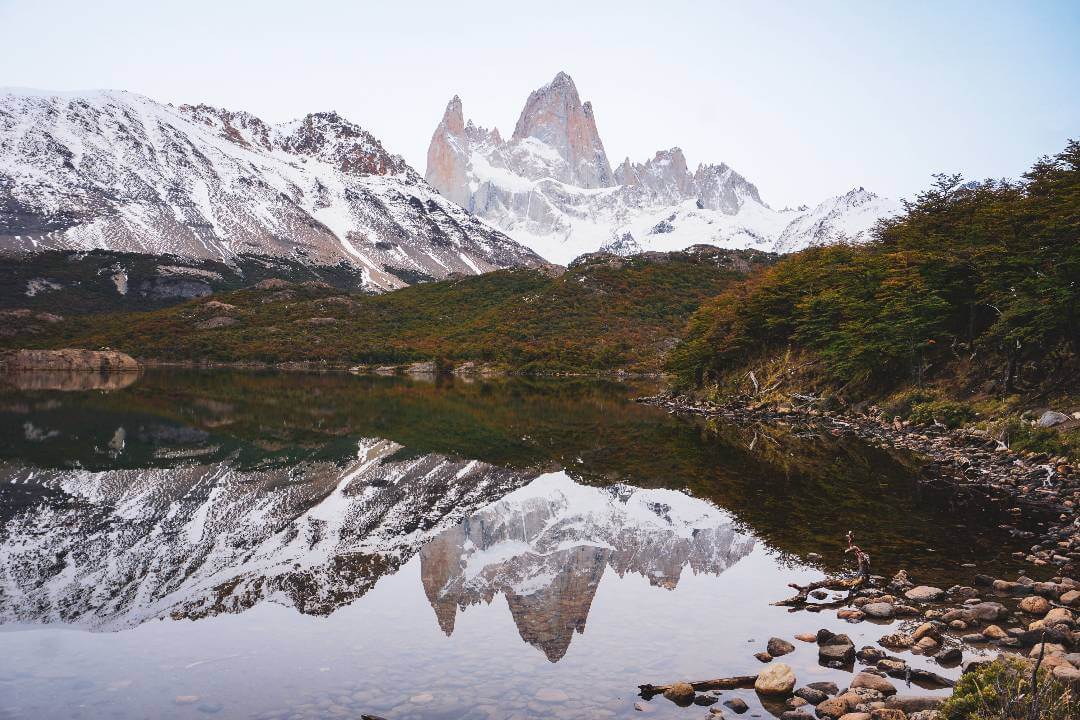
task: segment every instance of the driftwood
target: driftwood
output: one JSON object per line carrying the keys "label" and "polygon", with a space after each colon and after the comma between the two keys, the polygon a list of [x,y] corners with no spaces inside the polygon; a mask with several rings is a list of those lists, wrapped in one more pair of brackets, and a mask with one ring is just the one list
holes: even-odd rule
{"label": "driftwood", "polygon": [[[691,682],[689,683],[695,691],[719,690],[743,688],[750,688],[754,687],[757,675],[738,676]],[[639,686],[641,698],[649,699],[655,695],[662,694],[675,684],[674,683],[660,685],[644,684]]]}
{"label": "driftwood", "polygon": [[[870,557],[855,544],[853,532],[849,531],[846,537],[848,546],[844,553],[854,553],[858,563],[858,575],[853,578],[845,578],[831,577],[802,586],[790,582],[788,586],[798,591],[798,594],[788,599],[772,603],[775,606],[802,607],[818,604],[810,603],[808,595],[814,590],[825,589],[844,591],[848,592],[848,598],[855,591],[870,583]],[[844,599],[830,603],[821,603],[822,607],[836,606],[846,604],[848,599]]]}

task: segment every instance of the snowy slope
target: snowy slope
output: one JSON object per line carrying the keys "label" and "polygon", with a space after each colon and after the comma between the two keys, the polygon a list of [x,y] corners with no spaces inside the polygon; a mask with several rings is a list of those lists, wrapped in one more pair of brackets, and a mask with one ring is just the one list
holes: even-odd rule
{"label": "snowy slope", "polygon": [[512,137],[505,142],[497,129],[488,130],[464,119],[461,100],[456,95],[448,105],[429,145],[426,178],[434,188],[553,262],[566,263],[581,254],[605,247],[630,251],[675,250],[698,244],[788,252],[823,243],[867,240],[876,219],[897,212],[898,204],[860,188],[824,201],[813,209],[775,210],[764,202],[756,186],[726,164],[702,164],[691,172],[679,147],[659,151],[644,163],[632,163],[629,158],[612,170],[598,133],[592,105],[581,102],[572,80],[562,72],[548,85],[530,94]]}
{"label": "snowy slope", "polygon": [[228,260],[242,254],[289,257],[324,266],[344,262],[361,269],[365,286],[379,290],[405,284],[397,275],[443,278],[452,273],[472,274],[500,267],[543,264],[539,257],[437,193],[401,157],[389,153],[368,132],[333,113],[319,113],[273,127],[250,114],[207,107],[164,105],[134,93],[107,91],[66,94],[10,89],[0,91],[0,252],[96,248]]}

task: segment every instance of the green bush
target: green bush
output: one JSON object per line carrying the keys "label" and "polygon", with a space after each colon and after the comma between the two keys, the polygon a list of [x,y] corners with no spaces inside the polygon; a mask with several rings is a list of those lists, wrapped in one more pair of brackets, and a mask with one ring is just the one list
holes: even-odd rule
{"label": "green bush", "polygon": [[940,707],[939,716],[944,720],[1026,720],[1032,716],[1032,703],[1038,702],[1037,716],[1041,720],[1073,720],[1080,717],[1080,703],[1075,692],[1053,678],[1048,669],[1040,669],[1036,691],[1031,690],[1031,670],[1021,659],[997,660],[977,670],[964,674],[957,683],[951,697]]}
{"label": "green bush", "polygon": [[1038,453],[1046,453],[1053,456],[1063,455],[1072,458],[1080,458],[1080,429],[1063,430],[1033,426],[1026,422],[1014,419],[1008,422],[1004,430],[1010,449],[1017,451],[1028,451]]}
{"label": "green bush", "polygon": [[957,428],[974,419],[977,415],[970,406],[964,403],[942,400],[917,402],[912,405],[909,418],[912,422],[921,423],[931,423],[935,421],[939,422],[950,428]]}

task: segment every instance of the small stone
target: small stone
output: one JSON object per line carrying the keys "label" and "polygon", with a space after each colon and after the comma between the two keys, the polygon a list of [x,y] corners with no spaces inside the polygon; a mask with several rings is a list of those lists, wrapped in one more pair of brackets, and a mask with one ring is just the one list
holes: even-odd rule
{"label": "small stone", "polygon": [[936,602],[940,600],[944,597],[945,593],[942,589],[930,586],[918,586],[904,592],[904,596],[909,600],[915,602]]}
{"label": "small stone", "polygon": [[875,690],[886,696],[895,694],[897,691],[895,686],[887,680],[877,675],[869,673],[860,673],[851,680],[850,686],[852,689],[859,688],[867,688]]}
{"label": "small stone", "polygon": [[735,712],[739,714],[745,713],[749,708],[748,704],[739,697],[735,697],[728,700],[724,701],[723,705]]}
{"label": "small stone", "polygon": [[768,663],[772,661],[773,657],[767,652],[759,652],[754,654],[754,657],[758,660],[763,663]]}
{"label": "small stone", "polygon": [[926,636],[934,636],[938,634],[936,627],[933,623],[929,622],[921,624],[912,634],[912,638],[917,641]]}
{"label": "small stone", "polygon": [[816,642],[817,639],[816,634],[810,633],[802,633],[795,635],[795,639],[807,643]]}
{"label": "small stone", "polygon": [[934,655],[934,659],[940,664],[945,665],[955,665],[962,661],[963,655],[962,651],[958,648],[954,647],[950,647],[942,650]]}
{"label": "small stone", "polygon": [[807,686],[799,688],[794,691],[794,695],[801,698],[811,704],[816,705],[825,700],[830,696],[824,691]]}
{"label": "small stone", "polygon": [[674,703],[681,706],[689,706],[693,701],[695,696],[695,692],[693,688],[689,683],[683,682],[675,682],[664,691],[663,696]]}
{"label": "small stone", "polygon": [[786,704],[789,708],[793,709],[797,709],[801,707],[810,704],[806,700],[800,697],[794,696],[787,700]]}
{"label": "small stone", "polygon": [[757,692],[764,695],[790,695],[795,686],[796,679],[792,669],[786,663],[776,663],[764,669],[758,675],[754,687]]}
{"label": "small stone", "polygon": [[693,704],[707,707],[715,704],[720,700],[717,696],[706,694],[697,694],[693,700]]}
{"label": "small stone", "polygon": [[969,610],[975,620],[982,622],[994,622],[1008,617],[1008,609],[1002,604],[995,602],[981,602],[970,607]]}
{"label": "small stone", "polygon": [[839,688],[835,682],[827,681],[818,681],[818,682],[807,683],[807,687],[816,690],[826,693],[826,695],[835,695],[839,692]]}
{"label": "small stone", "polygon": [[905,633],[895,633],[881,637],[879,640],[879,644],[885,647],[900,649],[911,648],[915,643],[914,639],[909,635]]}
{"label": "small stone", "polygon": [[834,697],[826,700],[817,705],[816,712],[819,718],[829,718],[835,720],[846,714],[852,709],[847,699],[840,697]]}
{"label": "small stone", "polygon": [[914,649],[924,653],[928,651],[936,649],[940,644],[937,640],[932,637],[926,636],[914,644]]}
{"label": "small stone", "polygon": [[863,620],[866,614],[862,610],[855,608],[844,608],[837,611],[837,618],[843,620],[850,622],[859,622]]}
{"label": "small stone", "polygon": [[862,612],[871,617],[883,619],[891,618],[894,613],[894,608],[892,604],[885,602],[872,602],[866,604],[861,608]]}
{"label": "small stone", "polygon": [[768,654],[775,658],[791,653],[795,650],[794,645],[787,641],[773,636],[767,643],[767,650]]}
{"label": "small stone", "polygon": [[1049,611],[1051,607],[1049,601],[1043,597],[1033,595],[1026,597],[1020,601],[1019,606],[1021,611],[1032,615],[1043,616]]}
{"label": "small stone", "polygon": [[999,640],[1009,636],[999,625],[989,625],[983,630],[982,634],[986,637],[995,640]]}
{"label": "small stone", "polygon": [[634,710],[641,712],[652,712],[653,710],[652,706],[647,703],[640,701],[634,703]]}

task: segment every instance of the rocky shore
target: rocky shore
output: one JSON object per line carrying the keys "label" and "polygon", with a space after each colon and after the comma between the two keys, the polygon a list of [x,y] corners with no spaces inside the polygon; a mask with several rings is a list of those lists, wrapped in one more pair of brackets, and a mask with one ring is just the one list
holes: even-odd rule
{"label": "rocky shore", "polygon": [[[639,688],[645,701],[659,694],[680,705],[709,705],[712,716],[745,712],[745,703],[737,698],[721,703],[722,687],[753,687],[765,707],[785,720],[815,717],[833,720],[933,720],[947,695],[920,695],[910,689],[948,689],[955,681],[894,654],[906,653],[943,668],[962,668],[964,674],[987,664],[996,656],[1018,658],[1030,667],[1036,662],[1072,692],[1080,692],[1080,571],[1080,470],[1066,458],[1013,452],[980,430],[954,430],[887,419],[871,407],[867,413],[835,413],[787,406],[695,403],[683,398],[659,396],[638,399],[674,413],[709,417],[739,424],[781,424],[802,431],[857,437],[876,446],[909,450],[925,459],[921,482],[979,489],[991,498],[1008,503],[1013,535],[1031,540],[1030,549],[1014,556],[1031,564],[1033,575],[1051,576],[1043,582],[1024,576],[1013,579],[996,578],[975,569],[946,589],[915,584],[902,568],[892,577],[828,578],[777,604],[813,612],[819,617],[832,610],[838,623],[873,623],[886,626],[876,644],[858,648],[845,633],[825,628],[792,639],[818,645],[818,664],[853,673],[846,691],[830,683],[812,683],[800,688],[791,666],[772,661],[796,649],[785,638],[772,638],[754,657],[768,666],[756,675]],[[890,678],[907,686],[902,694]]]}

